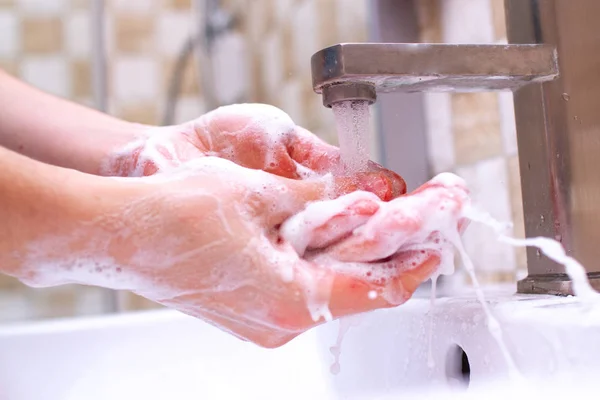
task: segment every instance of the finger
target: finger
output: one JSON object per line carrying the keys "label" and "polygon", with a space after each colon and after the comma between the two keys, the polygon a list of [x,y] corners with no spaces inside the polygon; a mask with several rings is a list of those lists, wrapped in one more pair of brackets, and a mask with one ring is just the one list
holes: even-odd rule
{"label": "finger", "polygon": [[332,246],[327,252],[342,261],[365,262],[376,261],[390,256],[398,251],[404,244],[415,236],[422,228],[421,213],[405,198],[400,198],[388,203],[381,202],[373,195],[367,192],[355,192],[332,200],[316,202],[307,206],[303,211],[292,217],[283,224],[280,231],[281,237],[292,245],[299,255],[303,255],[306,249],[319,248],[324,244],[331,245],[334,241],[344,238],[341,242]]}
{"label": "finger", "polygon": [[417,246],[421,247],[438,248],[445,245],[446,239],[439,235],[439,231],[445,229],[458,229],[459,233],[466,228],[466,222],[461,216],[463,207],[468,201],[468,194],[463,186],[450,181],[443,183],[436,177],[410,194],[382,204],[378,212],[349,237],[328,250],[333,256],[342,261],[358,261],[365,262],[376,261],[408,248]]}
{"label": "finger", "polygon": [[[423,223],[420,215],[407,208],[399,207],[389,208],[382,204],[382,208],[359,229],[355,230],[352,235],[328,250],[330,254],[340,261],[347,261],[370,262],[380,260],[391,256],[396,253],[407,243],[415,242],[416,236],[422,231]],[[428,237],[422,237],[419,241],[426,241]]]}
{"label": "finger", "polygon": [[286,141],[287,150],[293,160],[305,167],[320,174],[331,173],[339,177],[345,177],[345,187],[342,191],[347,193],[353,190],[363,190],[375,193],[385,201],[392,199],[406,192],[406,183],[398,174],[384,168],[373,161],[369,161],[367,169],[356,174],[347,175],[341,160],[340,149],[327,143],[304,128],[297,127],[291,135],[286,136]]}
{"label": "finger", "polygon": [[[331,173],[338,177],[344,176],[338,148],[328,144],[303,128],[296,127],[288,115],[278,108],[261,104],[245,104],[222,107],[201,117],[195,127],[198,145],[210,154],[225,158],[247,168],[258,169],[292,179],[298,179]],[[368,170],[356,176],[346,177],[340,181],[340,194],[360,189],[373,192],[384,200],[388,200],[406,192],[405,182],[396,174],[370,161]]]}
{"label": "finger", "polygon": [[195,124],[194,128],[197,145],[212,155],[227,159],[247,168],[257,169],[290,178],[298,178],[295,164],[290,157],[284,144],[284,138],[293,132],[295,125],[288,115],[278,108],[262,104],[240,104],[221,107],[202,116]]}
{"label": "finger", "polygon": [[306,250],[325,247],[338,240],[351,234],[354,229],[368,221],[379,209],[379,199],[373,194],[366,192],[355,192],[333,200],[316,202],[308,205],[304,210],[285,221],[281,227],[280,232],[282,239],[291,244],[298,254],[303,255]]}
{"label": "finger", "polygon": [[378,172],[371,172],[361,173],[351,176],[336,177],[337,187],[337,194],[341,195],[353,192],[359,190],[370,192],[376,194],[382,201],[389,201],[406,192],[406,186],[403,180],[398,176],[395,178],[390,176],[388,172],[394,174],[390,171],[383,170]]}
{"label": "finger", "polygon": [[[440,263],[439,256],[434,252],[423,253],[407,252],[402,254],[398,254],[393,258],[385,262],[364,264],[358,263],[338,263],[328,268],[335,270],[328,304],[329,310],[334,318],[400,305],[407,301],[418,287],[435,273]],[[322,269],[325,265],[321,264],[317,267]],[[318,259],[312,261],[318,264]]]}

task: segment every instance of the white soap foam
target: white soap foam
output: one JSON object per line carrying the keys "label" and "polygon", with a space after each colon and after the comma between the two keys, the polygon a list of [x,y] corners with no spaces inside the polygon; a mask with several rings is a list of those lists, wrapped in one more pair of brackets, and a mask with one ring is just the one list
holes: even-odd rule
{"label": "white soap foam", "polygon": [[[462,208],[470,200],[463,180],[451,174],[443,174],[431,180],[423,189],[408,196],[404,196],[388,202],[382,202],[373,195],[358,191],[333,200],[312,203],[302,212],[284,222],[280,232],[283,239],[291,245],[308,260],[328,270],[380,284],[383,288],[378,294],[392,304],[403,304],[410,295],[397,287],[386,285],[400,273],[407,273],[424,262],[432,255],[440,256],[440,267],[435,274],[448,274],[453,272],[453,238],[448,232],[457,230]],[[371,217],[366,219],[364,224],[347,233],[352,234],[348,240],[357,239],[357,244],[341,248],[337,245],[321,250],[306,250],[308,244],[318,228],[341,212],[361,196],[377,203],[380,209]],[[306,279],[305,291],[313,318],[322,316],[327,320],[331,314],[325,311],[328,304],[316,304],[314,293],[317,289],[315,280]],[[362,243],[376,241],[379,247],[369,253],[366,259],[361,249]],[[398,253],[403,256],[377,262]]]}
{"label": "white soap foam", "polygon": [[348,172],[354,173],[366,170],[369,159],[369,122],[370,116],[369,107],[369,103],[365,101],[344,101],[333,104],[332,108],[335,118],[338,135],[341,158]]}

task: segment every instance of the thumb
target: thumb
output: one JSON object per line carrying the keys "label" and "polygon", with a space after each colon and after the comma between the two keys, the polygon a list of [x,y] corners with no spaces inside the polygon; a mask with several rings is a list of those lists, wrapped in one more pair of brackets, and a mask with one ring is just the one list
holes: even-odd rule
{"label": "thumb", "polygon": [[299,180],[277,177],[279,184],[279,194],[270,208],[266,215],[267,222],[269,226],[277,226],[293,215],[303,210],[309,203],[314,201],[325,200],[332,197],[335,193],[335,184],[332,176],[318,178],[313,180]]}

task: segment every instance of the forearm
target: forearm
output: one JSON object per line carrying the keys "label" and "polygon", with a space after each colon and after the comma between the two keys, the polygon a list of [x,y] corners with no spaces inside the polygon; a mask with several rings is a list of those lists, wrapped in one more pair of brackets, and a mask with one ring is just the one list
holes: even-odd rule
{"label": "forearm", "polygon": [[0,70],[0,145],[19,153],[43,162],[92,174],[98,174],[102,163],[112,150],[132,141],[146,127],[120,120],[94,110],[42,92],[12,77]]}
{"label": "forearm", "polygon": [[49,238],[65,237],[84,222],[91,220],[106,209],[106,202],[113,201],[116,196],[108,190],[110,180],[38,162],[0,147],[0,273],[5,273],[26,280],[37,271],[31,268],[44,268],[43,262],[28,266],[26,261],[32,253],[43,258],[46,252],[51,252],[55,246],[44,247],[39,244]]}

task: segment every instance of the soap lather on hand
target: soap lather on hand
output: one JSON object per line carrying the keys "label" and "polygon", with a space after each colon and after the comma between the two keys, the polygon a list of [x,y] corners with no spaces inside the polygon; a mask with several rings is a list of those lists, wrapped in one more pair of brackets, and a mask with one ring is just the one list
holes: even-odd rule
{"label": "soap lather on hand", "polygon": [[[468,201],[468,194],[460,178],[439,177],[408,196],[403,178],[372,162],[364,173],[348,176],[340,162],[339,150],[299,127],[283,111],[267,105],[247,104],[219,108],[190,123],[167,127],[149,127],[129,144],[110,153],[102,167],[103,175],[125,177],[111,182],[122,195],[102,204],[106,209],[99,220],[77,225],[32,243],[19,278],[34,287],[78,283],[131,291],[156,302],[204,320],[240,338],[265,347],[277,347],[324,321],[379,308],[400,305],[409,298],[419,284],[437,272],[450,246],[444,234],[458,228],[462,208]],[[97,267],[98,274],[79,268],[82,260]],[[42,270],[34,267],[42,263],[55,267]]]}

